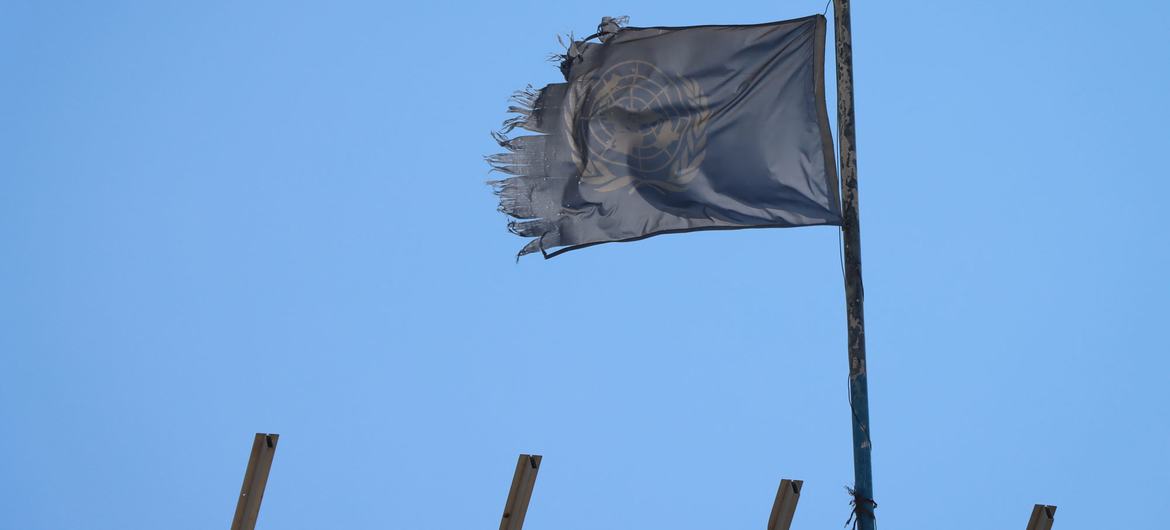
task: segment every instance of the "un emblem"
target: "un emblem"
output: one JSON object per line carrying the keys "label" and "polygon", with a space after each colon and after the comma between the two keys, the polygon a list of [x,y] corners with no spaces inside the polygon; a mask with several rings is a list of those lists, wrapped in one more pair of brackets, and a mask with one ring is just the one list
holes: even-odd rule
{"label": "un emblem", "polygon": [[662,193],[681,191],[696,177],[705,154],[710,111],[705,97],[694,80],[671,76],[650,63],[642,61],[628,61],[613,65],[588,82],[573,84],[564,107],[573,145],[572,154],[580,175],[582,184],[598,192],[610,192],[629,188],[630,193],[647,186]]}

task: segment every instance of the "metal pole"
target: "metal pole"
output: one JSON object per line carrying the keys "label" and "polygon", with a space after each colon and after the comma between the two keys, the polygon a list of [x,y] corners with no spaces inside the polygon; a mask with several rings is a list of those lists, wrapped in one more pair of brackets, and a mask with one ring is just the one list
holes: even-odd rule
{"label": "metal pole", "polygon": [[845,287],[848,333],[849,382],[855,478],[853,490],[856,516],[859,530],[875,530],[872,478],[871,453],[863,304],[864,294],[862,279],[856,153],[850,7],[850,0],[834,0],[838,127],[843,210],[842,234],[844,249]]}
{"label": "metal pole", "polygon": [[257,521],[260,507],[279,436],[275,434],[256,433],[255,438],[233,520],[231,530],[254,530]]}

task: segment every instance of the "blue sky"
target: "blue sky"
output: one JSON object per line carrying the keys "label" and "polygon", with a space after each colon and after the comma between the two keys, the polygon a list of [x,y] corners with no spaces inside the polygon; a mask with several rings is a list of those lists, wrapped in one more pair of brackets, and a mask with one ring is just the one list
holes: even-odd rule
{"label": "blue sky", "polygon": [[[504,230],[482,163],[513,89],[558,79],[546,58],[561,32],[590,33],[602,15],[629,15],[634,25],[753,23],[820,13],[823,2],[383,2],[57,2],[0,0],[0,452],[0,529],[203,529],[229,526],[253,432],[282,434],[258,528],[470,529],[497,526],[518,452],[544,454],[527,529],[763,529],[780,478],[806,480],[794,529],[831,528],[844,524],[852,476],[846,386],[845,323],[837,231],[828,227],[673,235],[582,250],[548,261],[512,258],[522,241]],[[876,499],[881,528],[1022,528],[1033,503],[1057,504],[1057,529],[1137,528],[1155,524],[1170,477],[1166,326],[1170,245],[1163,222],[1170,177],[1161,163],[1170,117],[1170,8],[1165,2],[858,2],[853,6],[857,115]]]}

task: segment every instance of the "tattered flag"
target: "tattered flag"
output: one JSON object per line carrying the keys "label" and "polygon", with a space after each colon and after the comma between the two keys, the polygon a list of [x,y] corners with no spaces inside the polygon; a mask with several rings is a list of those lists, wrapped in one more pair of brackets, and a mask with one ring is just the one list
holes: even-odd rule
{"label": "tattered flag", "polygon": [[[595,35],[568,43],[559,60],[566,82],[516,92],[509,111],[514,114],[494,136],[505,152],[487,157],[493,169],[509,176],[492,182],[513,233],[530,239],[519,255],[540,252],[547,257],[598,243],[635,240],[659,234],[701,230],[841,224],[841,207],[824,92],[824,17],[818,15],[794,20],[756,25],[626,28],[624,19],[604,18]],[[514,135],[516,129],[531,131],[533,135]]]}

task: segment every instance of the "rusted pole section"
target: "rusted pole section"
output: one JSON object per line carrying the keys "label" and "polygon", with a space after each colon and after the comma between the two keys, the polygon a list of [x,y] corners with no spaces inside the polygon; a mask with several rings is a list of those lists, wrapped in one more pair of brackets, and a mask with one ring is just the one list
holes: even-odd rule
{"label": "rusted pole section", "polygon": [[863,304],[864,292],[862,279],[858,195],[850,8],[850,0],[834,0],[838,127],[843,210],[842,234],[844,249],[845,287],[848,333],[849,382],[855,478],[853,489],[855,514],[859,530],[874,530],[874,512],[871,452]]}

